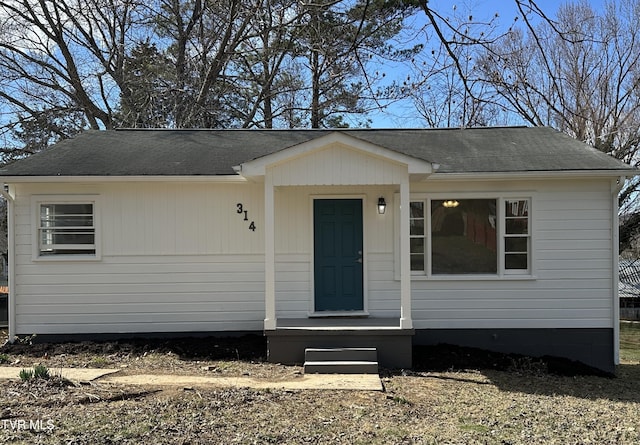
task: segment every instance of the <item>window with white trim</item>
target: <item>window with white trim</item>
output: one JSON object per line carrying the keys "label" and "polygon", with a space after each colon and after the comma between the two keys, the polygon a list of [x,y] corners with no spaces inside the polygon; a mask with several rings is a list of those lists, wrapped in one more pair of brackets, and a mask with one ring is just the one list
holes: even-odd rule
{"label": "window with white trim", "polygon": [[96,235],[95,201],[81,200],[71,202],[54,200],[45,202],[39,200],[36,205],[37,217],[37,257],[72,256],[87,256],[96,257],[97,250]]}
{"label": "window with white trim", "polygon": [[530,201],[527,199],[505,199],[505,207],[504,252],[504,264],[505,272],[516,271],[528,272],[529,268],[529,260],[531,248],[531,240],[529,214]]}
{"label": "window with white trim", "polygon": [[445,199],[436,199],[410,200],[410,254],[412,274],[429,276],[468,275],[496,276],[501,275],[526,275],[531,273],[531,247],[530,198],[459,198],[452,196]]}
{"label": "window with white trim", "polygon": [[426,226],[425,221],[424,202],[420,201],[410,202],[410,256],[411,270],[423,271],[425,266],[425,261],[426,243],[425,234]]}

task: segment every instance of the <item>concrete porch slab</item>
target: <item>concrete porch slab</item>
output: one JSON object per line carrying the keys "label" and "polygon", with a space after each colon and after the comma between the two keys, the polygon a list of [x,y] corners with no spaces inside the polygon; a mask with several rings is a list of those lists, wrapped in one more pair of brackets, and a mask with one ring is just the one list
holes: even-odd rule
{"label": "concrete porch slab", "polygon": [[404,330],[399,328],[387,329],[376,327],[370,327],[352,330],[336,329],[332,327],[328,329],[316,328],[310,329],[299,327],[264,331],[267,338],[267,358],[270,363],[301,364],[305,361],[305,349],[310,348],[377,348],[379,366],[391,369],[406,369],[411,368],[412,358],[412,341],[414,330]]}
{"label": "concrete porch slab", "polygon": [[276,330],[307,330],[312,331],[316,330],[347,331],[373,330],[392,331],[400,330],[400,322],[399,318],[378,318],[356,317],[311,317],[309,318],[278,318],[276,321]]}

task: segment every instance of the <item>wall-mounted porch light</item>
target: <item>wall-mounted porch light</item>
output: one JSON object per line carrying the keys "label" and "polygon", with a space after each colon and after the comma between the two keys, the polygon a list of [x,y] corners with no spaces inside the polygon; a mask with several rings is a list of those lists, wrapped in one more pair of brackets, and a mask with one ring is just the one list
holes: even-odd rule
{"label": "wall-mounted porch light", "polygon": [[377,206],[379,215],[380,214],[385,214],[386,208],[386,203],[384,197],[379,197]]}

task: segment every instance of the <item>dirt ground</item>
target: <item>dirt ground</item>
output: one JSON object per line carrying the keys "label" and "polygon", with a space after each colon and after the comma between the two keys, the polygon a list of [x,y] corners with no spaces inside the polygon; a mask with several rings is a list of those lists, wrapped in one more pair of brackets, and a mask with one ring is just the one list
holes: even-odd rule
{"label": "dirt ground", "polygon": [[149,339],[130,339],[121,341],[45,343],[21,343],[7,344],[0,348],[0,354],[7,354],[11,357],[10,366],[31,366],[41,363],[51,369],[63,367],[82,368],[120,368],[119,375],[144,374],[176,374],[234,376],[249,376],[268,379],[283,379],[303,372],[301,367],[279,365],[266,362],[266,341],[261,336],[246,336],[233,338],[217,338],[213,337],[197,338]]}
{"label": "dirt ground", "polygon": [[[385,391],[263,390],[243,388],[211,388],[195,385],[179,386],[110,384],[98,381],[77,386],[61,379],[4,382],[0,388],[0,443],[133,444],[313,443],[376,444],[627,444],[640,443],[640,362],[629,361],[619,367],[616,378],[584,374],[587,370],[562,361],[550,361],[443,346],[416,349],[413,370],[381,370]],[[274,381],[300,377],[302,368],[265,362],[266,343],[261,336],[236,338],[163,339],[49,344],[17,344],[0,347],[0,358],[6,365],[30,367],[42,363],[52,370],[58,367],[103,367],[120,369],[119,374],[164,374],[210,376],[247,376]]]}
{"label": "dirt ground", "polygon": [[[38,342],[37,337],[23,339],[12,344],[6,343],[6,331],[0,331],[0,354],[6,354],[13,358],[7,364],[15,366],[30,366],[42,364],[52,369],[63,367],[82,368],[119,368],[121,375],[147,373],[237,376],[252,376],[258,378],[278,380],[302,373],[302,367],[269,363],[266,360],[266,339],[261,336],[224,337],[144,338],[96,342],[90,341],[54,343]],[[473,368],[504,370],[524,367],[561,375],[601,375],[597,370],[566,360],[548,357],[541,359],[533,359],[513,354],[504,354],[468,348],[439,345],[414,348],[414,370],[440,371]],[[382,370],[382,374],[394,372],[392,370]]]}

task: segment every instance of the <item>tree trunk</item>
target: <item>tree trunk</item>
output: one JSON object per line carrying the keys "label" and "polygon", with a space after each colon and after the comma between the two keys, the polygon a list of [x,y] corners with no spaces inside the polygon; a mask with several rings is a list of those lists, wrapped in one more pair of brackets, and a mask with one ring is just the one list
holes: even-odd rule
{"label": "tree trunk", "polygon": [[319,56],[318,50],[313,49],[311,55],[312,84],[311,116],[311,128],[320,128],[320,79]]}

